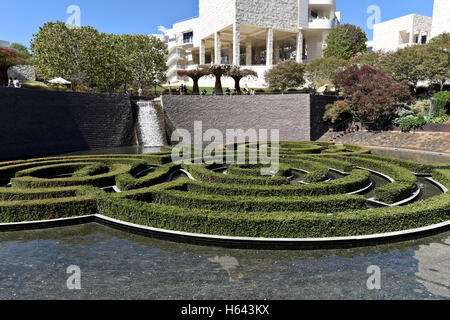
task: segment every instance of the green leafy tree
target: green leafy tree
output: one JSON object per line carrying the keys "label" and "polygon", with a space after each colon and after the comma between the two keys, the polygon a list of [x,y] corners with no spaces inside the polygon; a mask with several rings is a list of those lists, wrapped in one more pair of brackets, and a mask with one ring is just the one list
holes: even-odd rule
{"label": "green leafy tree", "polygon": [[232,66],[230,70],[227,74],[228,77],[232,78],[235,82],[235,89],[237,93],[241,93],[240,80],[246,77],[250,77],[257,78],[258,76],[257,72],[253,70],[249,69],[242,69],[238,66]]}
{"label": "green leafy tree", "polygon": [[383,63],[384,59],[388,58],[390,54],[391,53],[386,53],[382,51],[374,51],[370,52],[361,52],[352,57],[350,61],[350,65],[354,65],[355,64],[359,66],[366,65],[368,65],[374,68],[381,69],[383,69]]}
{"label": "green leafy tree", "polygon": [[322,86],[322,85],[331,83],[336,75],[340,72],[346,69],[348,65],[348,61],[340,58],[334,57],[323,57],[323,58],[315,60],[311,62],[307,65],[305,69],[306,73],[305,75],[308,80],[314,84],[316,88]]}
{"label": "green leafy tree", "polygon": [[352,117],[352,111],[351,106],[349,102],[344,100],[339,100],[332,104],[328,104],[326,107],[325,116],[324,114],[323,120],[332,123],[333,125],[346,120]]}
{"label": "green leafy tree", "polygon": [[439,85],[441,92],[444,88],[445,83],[450,77],[450,33],[444,33],[437,37],[432,39],[426,47],[424,54],[423,66],[422,69],[424,73],[424,77],[432,82]]}
{"label": "green leafy tree", "polygon": [[289,60],[280,63],[269,70],[265,74],[265,79],[271,89],[280,89],[283,93],[289,88],[295,88],[299,87],[304,84],[305,80],[304,78],[305,70],[305,66],[302,64]]}
{"label": "green leafy tree", "polygon": [[382,62],[382,68],[395,80],[400,82],[403,81],[407,81],[412,89],[416,88],[419,81],[426,80],[427,76],[424,68],[424,64],[427,47],[424,45],[415,45],[398,51],[386,57]]}
{"label": "green leafy tree", "polygon": [[359,27],[349,24],[343,24],[331,30],[326,40],[326,47],[324,51],[324,56],[327,57],[332,57],[332,56],[348,60],[352,58],[356,54],[360,52],[366,52],[367,50],[366,42],[368,41],[366,33]]}
{"label": "green leafy tree", "polygon": [[358,116],[362,122],[381,124],[386,124],[391,122],[395,116],[395,112],[402,103],[410,102],[412,99],[408,85],[406,82],[399,83],[388,76],[385,72],[378,70],[366,65],[360,67],[354,65],[339,73],[335,78],[334,82],[337,87],[342,90],[347,99],[351,102],[353,110]]}
{"label": "green leafy tree", "polygon": [[12,43],[10,47],[10,48],[15,50],[22,55],[23,58],[26,59],[25,63],[28,64],[33,64],[33,61],[31,53],[30,53],[28,48],[24,45],[19,43]]}
{"label": "green leafy tree", "polygon": [[59,77],[71,80],[75,86],[89,88],[101,91],[114,92],[121,88],[126,89],[128,85],[146,86],[165,81],[166,62],[165,57],[167,52],[163,43],[154,37],[143,35],[117,35],[100,33],[90,26],[76,27],[70,26],[58,21],[45,24],[33,38],[31,48],[35,57],[36,72],[42,77],[48,79]]}
{"label": "green leafy tree", "polygon": [[157,84],[166,81],[166,55],[167,53],[165,44],[153,36],[141,35],[125,35],[124,37],[127,44],[128,56],[127,61],[132,82],[136,87],[152,86],[156,87]]}

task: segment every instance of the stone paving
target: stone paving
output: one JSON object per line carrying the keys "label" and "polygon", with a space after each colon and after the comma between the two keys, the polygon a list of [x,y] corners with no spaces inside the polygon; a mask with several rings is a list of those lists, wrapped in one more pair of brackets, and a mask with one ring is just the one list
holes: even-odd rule
{"label": "stone paving", "polygon": [[450,133],[446,133],[442,132],[438,133],[434,132],[418,132],[404,133],[396,131],[370,132],[363,131],[353,133],[345,134],[334,132],[328,132],[319,140],[328,142],[333,140],[339,144],[353,144],[365,146],[374,146],[409,149],[429,151],[435,152],[450,153]]}

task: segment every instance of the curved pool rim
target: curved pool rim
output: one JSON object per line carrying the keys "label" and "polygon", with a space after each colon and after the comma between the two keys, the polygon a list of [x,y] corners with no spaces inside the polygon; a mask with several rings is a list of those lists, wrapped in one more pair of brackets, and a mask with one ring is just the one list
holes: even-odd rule
{"label": "curved pool rim", "polygon": [[379,234],[356,236],[321,238],[259,238],[245,237],[223,236],[192,233],[162,229],[139,225],[115,219],[99,214],[84,216],[49,220],[0,224],[0,232],[21,231],[56,228],[91,223],[96,223],[104,225],[120,230],[148,237],[169,241],[206,246],[210,246],[226,248],[279,250],[284,249],[314,249],[312,250],[358,247],[398,242],[420,238],[445,232],[450,230],[450,220],[441,223],[423,227],[401,231]]}

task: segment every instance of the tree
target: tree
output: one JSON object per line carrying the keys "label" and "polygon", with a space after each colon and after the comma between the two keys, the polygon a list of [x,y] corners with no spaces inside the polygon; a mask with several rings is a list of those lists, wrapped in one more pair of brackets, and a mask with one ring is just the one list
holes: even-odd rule
{"label": "tree", "polygon": [[27,47],[22,44],[18,43],[12,43],[10,47],[10,48],[15,50],[20,54],[21,54],[23,58],[27,60],[26,63],[28,64],[32,64],[32,56]]}
{"label": "tree", "polygon": [[210,70],[202,68],[197,68],[199,69],[191,70],[179,70],[177,73],[179,76],[192,78],[193,82],[193,93],[194,95],[198,95],[200,94],[199,85],[198,83],[200,79],[201,78],[210,74]]}
{"label": "tree", "polygon": [[320,87],[325,84],[331,83],[334,78],[340,71],[344,70],[348,65],[348,61],[340,58],[334,57],[325,57],[313,61],[308,64],[305,69],[306,73],[306,78],[315,85],[316,88]]}
{"label": "tree", "polygon": [[214,76],[216,80],[215,83],[215,94],[218,95],[223,95],[223,90],[221,81],[221,77],[225,75],[230,71],[231,67],[230,65],[212,65],[209,69],[209,71],[210,75]]}
{"label": "tree", "polygon": [[133,84],[140,86],[154,85],[159,82],[165,81],[166,62],[165,57],[167,53],[165,46],[162,42],[154,37],[145,35],[119,35],[99,33],[96,29],[88,26],[78,27],[69,26],[62,22],[46,23],[33,38],[31,48],[36,59],[35,65],[37,73],[42,77],[49,79],[56,77],[62,77],[71,80],[75,86],[86,87],[102,91],[114,92],[120,88],[127,89],[128,85]]}
{"label": "tree", "polygon": [[323,120],[326,121],[330,122],[334,125],[340,122],[344,121],[352,116],[352,110],[349,102],[344,100],[339,100],[332,104],[328,104],[326,107],[326,111]]}
{"label": "tree", "polygon": [[338,89],[343,90],[344,94],[352,104],[352,108],[359,117],[362,122],[381,124],[386,124],[393,120],[396,110],[400,104],[408,102],[412,99],[408,85],[405,81],[400,83],[395,81],[387,75],[384,71],[378,70],[366,65],[359,67],[354,65],[339,73],[335,78],[334,82]]}
{"label": "tree", "polygon": [[134,85],[138,87],[149,86],[156,86],[157,83],[165,82],[166,78],[166,72],[167,68],[166,63],[166,46],[159,40],[153,36],[141,35],[124,35],[129,54],[128,61],[127,61],[131,78]]}
{"label": "tree", "polygon": [[440,88],[440,91],[443,91],[445,82],[450,78],[450,33],[444,33],[437,37],[432,39],[426,47],[424,54],[423,66],[423,70],[425,78],[429,80],[433,83],[439,84]]}
{"label": "tree", "polygon": [[324,51],[324,57],[330,57],[332,56],[348,60],[352,58],[356,54],[360,52],[366,52],[367,50],[366,42],[368,41],[366,33],[359,27],[349,24],[344,24],[332,29],[328,36],[326,40],[326,47]]}
{"label": "tree", "polygon": [[365,65],[369,65],[370,66],[377,69],[382,69],[383,67],[383,61],[391,54],[381,51],[374,51],[370,52],[362,52],[358,53],[354,56],[351,59],[349,65],[353,65],[355,64],[359,66]]}
{"label": "tree", "polygon": [[427,78],[424,66],[426,47],[425,45],[416,45],[396,51],[396,52],[391,54],[384,59],[381,64],[382,68],[396,81],[407,81],[411,88],[415,90],[419,81],[426,80]]}
{"label": "tree", "polygon": [[272,68],[265,73],[265,79],[268,84],[270,88],[281,89],[282,92],[289,88],[296,88],[301,86],[305,81],[304,79],[305,69],[304,65],[290,60],[282,62]]}
{"label": "tree", "polygon": [[235,80],[235,90],[237,93],[241,93],[240,80],[246,77],[250,77],[257,78],[258,76],[257,72],[253,70],[249,69],[242,69],[238,66],[232,66],[230,70],[227,74],[227,76]]}
{"label": "tree", "polygon": [[4,84],[3,85],[8,83],[8,76],[7,72],[10,67],[17,65],[21,65],[26,63],[26,58],[21,54],[15,51],[0,47],[0,84]]}
{"label": "tree", "polygon": [[79,83],[75,81],[74,85],[90,85],[90,74],[89,70],[95,69],[95,56],[98,52],[99,32],[90,27],[70,27],[62,22],[58,21],[55,23],[46,23],[34,37],[31,43],[31,49],[35,57],[35,61],[36,73],[46,79],[50,79],[60,77],[71,80],[78,79]]}

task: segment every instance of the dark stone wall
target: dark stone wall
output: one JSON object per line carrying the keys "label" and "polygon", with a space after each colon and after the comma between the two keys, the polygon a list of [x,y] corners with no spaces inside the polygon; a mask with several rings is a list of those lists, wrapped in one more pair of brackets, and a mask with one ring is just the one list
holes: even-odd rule
{"label": "dark stone wall", "polygon": [[311,123],[310,132],[311,140],[314,141],[319,140],[329,129],[329,125],[323,121],[323,117],[325,113],[327,103],[328,104],[333,104],[338,98],[334,96],[329,96],[311,95],[311,112],[310,125]]}
{"label": "dark stone wall", "polygon": [[[221,130],[225,135],[226,129],[280,129],[280,140],[306,141],[319,139],[329,128],[322,120],[326,104],[335,99],[334,97],[317,97],[306,94],[287,94],[283,95],[230,96],[163,96],[162,102],[165,113],[166,127],[171,129],[178,128],[186,129],[192,133],[194,121],[203,121],[203,131],[213,128]],[[171,131],[167,135],[171,137]]]}
{"label": "dark stone wall", "polygon": [[100,148],[110,148],[133,145],[135,141],[134,125],[135,121],[135,113],[131,104],[129,97],[121,94],[101,94],[77,93],[4,88],[0,88],[0,160],[15,159],[55,154]]}

